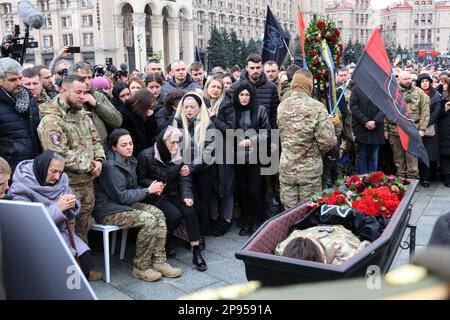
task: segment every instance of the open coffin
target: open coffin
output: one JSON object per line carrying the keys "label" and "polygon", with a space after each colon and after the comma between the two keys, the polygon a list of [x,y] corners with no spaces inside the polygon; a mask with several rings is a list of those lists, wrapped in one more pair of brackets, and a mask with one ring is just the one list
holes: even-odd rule
{"label": "open coffin", "polygon": [[369,266],[377,266],[382,274],[386,273],[390,268],[403,237],[411,215],[411,201],[418,184],[418,180],[413,180],[405,194],[380,237],[366,248],[342,264],[338,266],[290,258],[273,255],[277,244],[284,240],[289,234],[290,227],[303,217],[309,213],[308,202],[282,213],[268,220],[261,226],[235,255],[237,259],[243,260],[246,270],[247,280],[260,280],[264,286],[280,286],[300,283],[335,280],[353,277],[365,277]]}

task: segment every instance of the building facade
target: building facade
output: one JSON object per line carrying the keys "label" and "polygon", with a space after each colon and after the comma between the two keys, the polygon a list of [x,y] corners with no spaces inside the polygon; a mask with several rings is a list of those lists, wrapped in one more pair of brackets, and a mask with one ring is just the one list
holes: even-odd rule
{"label": "building facade", "polygon": [[[147,0],[34,0],[30,1],[44,14],[44,24],[40,30],[31,30],[31,35],[39,44],[39,48],[27,50],[26,62],[38,64],[43,63],[48,65],[53,58],[65,45],[81,46],[81,54],[76,54],[70,59],[77,60],[82,60],[92,63],[104,63],[106,57],[112,57],[114,63],[118,65],[123,62],[127,62],[131,68],[137,68],[142,70],[149,56],[158,55],[166,65],[176,59],[183,59],[189,62],[193,62],[194,48],[192,13],[192,0],[167,1]],[[0,3],[0,31],[3,36],[13,31],[15,25],[20,25],[23,31],[24,25],[20,22],[17,12],[18,0]]]}
{"label": "building facade", "polygon": [[[112,57],[115,65],[125,62],[129,64],[130,69],[136,68],[142,70],[149,57],[157,55],[165,65],[176,59],[182,59],[188,64],[194,61],[195,46],[206,51],[211,31],[214,25],[222,30],[235,31],[239,39],[249,40],[250,38],[259,39],[263,38],[267,4],[285,29],[294,38],[298,31],[297,8],[302,10],[306,25],[315,16],[324,16],[325,12],[324,0],[175,0],[168,1],[151,0],[30,0],[44,15],[44,25],[38,30],[31,30],[30,35],[39,43],[39,48],[27,49],[26,62],[48,65],[53,58],[65,45],[80,46],[82,51],[68,58],[75,61],[83,60],[92,64],[104,62],[106,57]],[[0,32],[4,36],[12,32],[15,25],[20,25],[23,33],[24,25],[19,19],[17,12],[18,0],[6,0],[0,4]]]}
{"label": "building facade", "polygon": [[208,46],[208,40],[210,37],[213,27],[216,26],[221,32],[225,31],[230,32],[234,31],[239,39],[243,39],[247,41],[251,38],[263,40],[266,15],[266,9],[268,5],[276,17],[285,30],[294,38],[298,31],[297,7],[300,7],[307,25],[314,15],[323,16],[325,12],[324,7],[324,0],[315,1],[311,0],[206,0],[192,0],[194,13],[194,32],[195,36],[194,43],[201,51],[205,51]]}
{"label": "building facade", "polygon": [[333,1],[328,1],[326,4],[325,12],[328,19],[334,21],[336,25],[341,31],[342,41],[344,44],[348,43],[351,39],[353,43],[358,42],[365,44],[370,37],[374,28],[379,24],[378,11],[371,8],[371,0],[335,0]]}
{"label": "building facade", "polygon": [[383,40],[385,44],[395,47],[399,45],[403,48],[414,50],[435,50],[441,52],[448,52],[450,44],[450,3],[447,1],[441,1],[425,0],[420,1],[414,0],[392,5],[380,11],[380,16]]}

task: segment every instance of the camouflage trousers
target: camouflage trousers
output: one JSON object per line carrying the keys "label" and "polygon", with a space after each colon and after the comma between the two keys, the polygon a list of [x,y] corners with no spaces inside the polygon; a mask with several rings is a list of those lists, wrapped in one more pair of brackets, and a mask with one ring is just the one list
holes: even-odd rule
{"label": "camouflage trousers", "polygon": [[413,179],[418,179],[419,177],[418,159],[414,156],[404,150],[401,143],[400,137],[397,135],[392,135],[392,133],[389,137],[389,141],[392,149],[393,154],[393,158],[397,171],[397,176]]}
{"label": "camouflage trousers", "polygon": [[140,229],[137,235],[136,248],[136,254],[133,260],[133,264],[137,269],[144,270],[150,269],[154,263],[164,263],[166,259],[165,247],[167,230],[165,221],[165,217],[162,211],[151,205],[140,203],[136,203],[132,205],[134,210],[121,212],[110,215],[97,219],[99,223],[106,225],[116,225],[124,229],[135,228]]}
{"label": "camouflage trousers", "polygon": [[[321,176],[316,177],[307,179],[305,178],[297,178],[295,182],[291,177],[287,179],[280,174],[280,198],[285,210],[292,208],[305,201],[309,199],[316,194],[322,191]],[[298,173],[297,177],[301,177],[301,173]]]}
{"label": "camouflage trousers", "polygon": [[90,182],[86,184],[76,185],[71,185],[72,192],[76,195],[77,199],[80,200],[81,206],[80,214],[76,217],[75,226],[75,230],[77,235],[88,245],[88,233],[91,227],[92,223],[92,213],[94,206],[95,202],[95,198],[94,187],[93,182]]}

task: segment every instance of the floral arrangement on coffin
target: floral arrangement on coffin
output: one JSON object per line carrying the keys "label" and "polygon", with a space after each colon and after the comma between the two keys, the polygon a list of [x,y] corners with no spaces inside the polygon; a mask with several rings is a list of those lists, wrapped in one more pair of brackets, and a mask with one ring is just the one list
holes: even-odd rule
{"label": "floral arrangement on coffin", "polygon": [[376,216],[382,215],[388,219],[394,213],[403,197],[410,183],[408,180],[399,178],[394,176],[388,176],[381,172],[376,172],[371,174],[360,176],[351,176],[337,182],[335,189],[327,190],[320,194],[313,197],[312,210],[324,204],[342,206],[346,206],[354,208],[367,215]]}
{"label": "floral arrangement on coffin", "polygon": [[321,54],[322,40],[326,40],[331,51],[336,68],[339,69],[339,65],[343,52],[343,47],[341,39],[341,32],[332,21],[323,18],[319,19],[313,19],[310,23],[306,31],[305,51],[309,69],[314,76],[315,79],[319,80],[328,81],[328,73],[326,65]]}

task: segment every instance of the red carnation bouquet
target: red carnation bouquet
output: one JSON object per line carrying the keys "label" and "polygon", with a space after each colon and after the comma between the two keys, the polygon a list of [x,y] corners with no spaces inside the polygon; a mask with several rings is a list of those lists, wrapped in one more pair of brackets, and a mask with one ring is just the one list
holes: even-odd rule
{"label": "red carnation bouquet", "polygon": [[326,190],[322,193],[313,197],[313,208],[326,204],[332,205],[352,207],[367,215],[375,216],[382,215],[388,218],[394,213],[403,197],[410,183],[408,180],[399,178],[394,176],[388,176],[381,172],[376,172],[371,174],[360,176],[351,176],[337,182],[336,188],[330,190]]}

